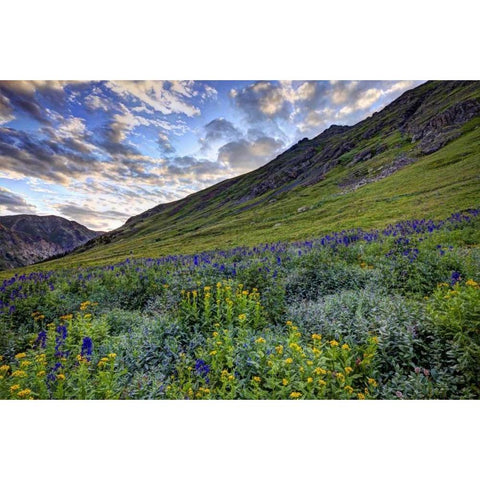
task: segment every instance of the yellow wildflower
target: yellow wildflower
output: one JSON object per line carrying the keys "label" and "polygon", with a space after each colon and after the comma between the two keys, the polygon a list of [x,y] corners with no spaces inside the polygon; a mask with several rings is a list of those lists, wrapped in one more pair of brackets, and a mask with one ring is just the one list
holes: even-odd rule
{"label": "yellow wildflower", "polygon": [[312,351],[313,352],[315,356],[319,356],[321,353],[321,351],[319,349],[315,348],[313,348]]}
{"label": "yellow wildflower", "polygon": [[342,345],[342,349],[347,351],[351,349],[350,348],[349,345],[345,343],[345,344]]}
{"label": "yellow wildflower", "polygon": [[7,372],[10,368],[10,366],[8,365],[4,365],[0,366],[0,371],[3,372]]}
{"label": "yellow wildflower", "polygon": [[337,373],[336,376],[336,378],[342,382],[345,380],[345,376],[341,373]]}
{"label": "yellow wildflower", "polygon": [[322,368],[321,367],[317,367],[314,371],[314,373],[318,375],[322,375],[326,374],[326,370],[325,370]]}
{"label": "yellow wildflower", "polygon": [[242,321],[246,320],[246,314],[240,314],[238,317],[240,321]]}
{"label": "yellow wildflower", "polygon": [[313,365],[313,361],[309,360],[306,361],[308,362],[306,362],[308,366],[312,366]]}
{"label": "yellow wildflower", "polygon": [[116,353],[112,353],[108,354],[108,357],[112,359],[116,358],[117,354],[116,356]]}
{"label": "yellow wildflower", "polygon": [[292,326],[293,325],[292,321],[287,321],[286,324],[288,326]]}
{"label": "yellow wildflower", "polygon": [[65,380],[65,378],[66,378],[64,374],[61,373],[57,375],[57,379],[60,380]]}
{"label": "yellow wildflower", "polygon": [[285,362],[286,364],[290,364],[293,363],[293,359],[290,357],[286,359]]}
{"label": "yellow wildflower", "polygon": [[291,349],[295,351],[300,352],[302,351],[302,348],[296,343],[290,343],[290,345],[289,345]]}
{"label": "yellow wildflower", "polygon": [[218,336],[218,332],[214,331],[212,335],[213,337],[217,337]]}
{"label": "yellow wildflower", "polygon": [[359,400],[363,400],[365,399],[365,395],[361,393],[358,393],[357,396]]}
{"label": "yellow wildflower", "polygon": [[476,287],[480,286],[479,285],[477,282],[472,279],[470,279],[466,281],[466,285]]}
{"label": "yellow wildflower", "polygon": [[46,363],[46,355],[44,354],[40,354],[36,356],[35,359],[37,363],[44,364]]}
{"label": "yellow wildflower", "polygon": [[23,353],[19,353],[15,355],[15,358],[18,360],[26,357],[26,353],[22,352]]}
{"label": "yellow wildflower", "polygon": [[21,388],[20,385],[16,384],[14,386],[13,384],[10,388],[10,391],[13,392]]}
{"label": "yellow wildflower", "polygon": [[216,352],[218,351],[214,350],[210,352],[210,356],[214,356],[218,353]]}
{"label": "yellow wildflower", "polygon": [[90,319],[92,316],[92,314],[88,313],[84,315],[84,319]]}
{"label": "yellow wildflower", "polygon": [[80,310],[84,311],[85,309],[86,311],[87,307],[92,303],[89,301],[84,301],[86,302],[82,302],[80,306]]}
{"label": "yellow wildflower", "polygon": [[350,394],[352,394],[354,390],[353,389],[351,386],[348,385],[343,388]]}
{"label": "yellow wildflower", "polygon": [[26,372],[22,370],[18,370],[13,372],[12,373],[11,377],[24,377],[26,376]]}
{"label": "yellow wildflower", "polygon": [[345,371],[347,375],[350,374],[353,370],[353,368],[348,366],[346,368],[345,366]]}
{"label": "yellow wildflower", "polygon": [[300,398],[302,394],[299,392],[293,392],[290,394],[290,398],[295,399]]}
{"label": "yellow wildflower", "polygon": [[255,343],[266,343],[266,341],[263,337],[259,337],[259,338],[255,340]]}
{"label": "yellow wildflower", "polygon": [[283,354],[283,345],[278,345],[280,346],[275,347],[276,353],[280,355]]}
{"label": "yellow wildflower", "polygon": [[378,340],[379,341],[377,336],[373,336],[375,337],[371,337],[373,338],[371,339],[373,343],[378,344]]}
{"label": "yellow wildflower", "polygon": [[331,347],[335,347],[339,345],[339,344],[336,340],[332,340],[329,342]]}
{"label": "yellow wildflower", "polygon": [[37,373],[37,377],[42,377],[46,375],[46,374],[45,370],[41,370],[43,371],[40,371]]}
{"label": "yellow wildflower", "polygon": [[30,366],[33,363],[30,361],[22,361],[20,365],[22,368]]}
{"label": "yellow wildflower", "polygon": [[231,381],[233,381],[235,377],[233,376],[235,375],[231,374],[228,376],[228,380]]}
{"label": "yellow wildflower", "polygon": [[313,382],[313,378],[312,377],[308,377],[307,379],[307,383],[312,383]]}
{"label": "yellow wildflower", "polygon": [[289,382],[288,381],[286,378],[283,378],[282,383],[284,386],[287,386]]}
{"label": "yellow wildflower", "polygon": [[258,383],[262,382],[261,381],[261,378],[257,376],[253,377],[253,380]]}
{"label": "yellow wildflower", "polygon": [[27,389],[22,390],[18,392],[18,396],[21,398],[23,398],[31,394],[32,393],[30,389],[27,388]]}
{"label": "yellow wildflower", "polygon": [[375,379],[371,378],[368,378],[368,383],[374,387],[377,387],[377,383]]}
{"label": "yellow wildflower", "polygon": [[321,340],[322,338],[322,336],[318,334],[312,334],[311,337],[313,340]]}

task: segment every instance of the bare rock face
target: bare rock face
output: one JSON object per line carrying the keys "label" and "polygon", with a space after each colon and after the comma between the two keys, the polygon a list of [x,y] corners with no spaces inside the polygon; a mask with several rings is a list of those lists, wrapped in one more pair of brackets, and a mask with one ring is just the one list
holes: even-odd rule
{"label": "bare rock face", "polygon": [[103,233],[90,230],[84,226],[72,221],[56,216],[16,215],[0,217],[0,269],[13,268],[32,264],[50,257],[68,252]]}
{"label": "bare rock face", "polygon": [[467,100],[460,103],[455,104],[431,118],[427,123],[418,125],[412,124],[408,131],[411,134],[412,142],[420,141],[418,148],[419,153],[424,155],[432,153],[438,150],[457,137],[461,134],[460,127],[473,118],[480,115],[480,100]]}

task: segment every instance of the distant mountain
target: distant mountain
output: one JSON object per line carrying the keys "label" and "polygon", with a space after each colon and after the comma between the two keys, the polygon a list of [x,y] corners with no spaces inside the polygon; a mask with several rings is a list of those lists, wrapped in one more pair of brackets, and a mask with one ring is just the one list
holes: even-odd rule
{"label": "distant mountain", "polygon": [[28,265],[50,257],[68,252],[103,233],[90,230],[81,224],[56,216],[12,215],[10,216],[0,216],[0,269],[13,268]]}
{"label": "distant mountain", "polygon": [[101,263],[117,261],[128,256],[153,256],[175,253],[191,253],[209,249],[268,242],[311,238],[332,231],[355,227],[374,228],[408,218],[443,218],[456,211],[480,206],[480,81],[429,81],[405,93],[382,110],[353,126],[332,126],[314,138],[301,140],[269,163],[254,171],[222,182],[177,201],[159,205],[130,219],[121,227],[86,243],[60,262],[69,263]]}

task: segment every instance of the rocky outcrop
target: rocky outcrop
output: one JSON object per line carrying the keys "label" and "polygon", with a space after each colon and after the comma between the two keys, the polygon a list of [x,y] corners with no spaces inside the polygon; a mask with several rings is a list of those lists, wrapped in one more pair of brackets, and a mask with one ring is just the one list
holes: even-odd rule
{"label": "rocky outcrop", "polygon": [[480,115],[480,100],[466,100],[466,101],[453,105],[442,112],[434,116],[425,124],[414,124],[410,125],[407,131],[411,136],[412,142],[419,142],[417,149],[420,154],[429,154],[438,150],[457,137],[461,134],[460,127],[473,118]]}
{"label": "rocky outcrop", "polygon": [[402,153],[395,158],[393,162],[385,165],[371,175],[354,172],[343,181],[338,185],[343,188],[343,193],[347,193],[355,190],[363,186],[390,176],[400,169],[417,161],[419,159]]}

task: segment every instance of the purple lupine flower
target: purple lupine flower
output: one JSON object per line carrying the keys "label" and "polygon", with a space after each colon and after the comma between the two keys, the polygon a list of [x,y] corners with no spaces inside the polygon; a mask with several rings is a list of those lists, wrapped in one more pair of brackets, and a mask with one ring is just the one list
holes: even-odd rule
{"label": "purple lupine flower", "polygon": [[451,273],[450,283],[452,286],[459,282],[461,279],[461,274],[458,272],[455,271]]}
{"label": "purple lupine flower", "polygon": [[46,345],[47,333],[43,330],[39,332],[37,338],[34,343],[34,345],[41,348],[45,348]]}
{"label": "purple lupine flower", "polygon": [[90,360],[92,354],[93,348],[93,343],[91,338],[89,337],[84,337],[83,339],[81,351],[81,355],[85,357],[89,360]]}

